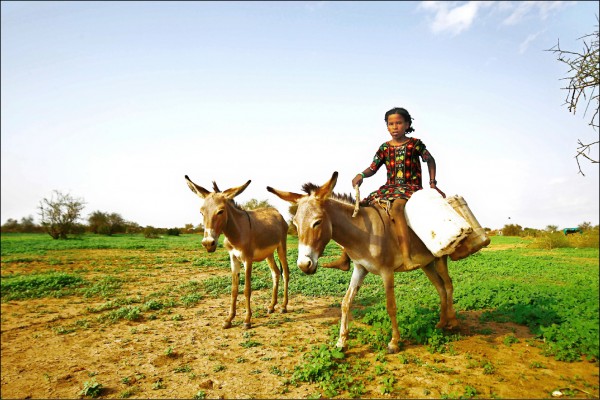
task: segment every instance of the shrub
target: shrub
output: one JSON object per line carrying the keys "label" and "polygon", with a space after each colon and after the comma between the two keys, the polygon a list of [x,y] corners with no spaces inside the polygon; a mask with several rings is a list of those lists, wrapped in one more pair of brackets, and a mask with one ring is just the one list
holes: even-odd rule
{"label": "shrub", "polygon": [[519,236],[523,233],[523,229],[520,225],[516,224],[506,224],[502,229],[502,235],[505,236]]}
{"label": "shrub", "polygon": [[588,230],[581,234],[570,235],[566,237],[567,240],[571,247],[578,248],[598,248],[600,245],[599,235],[598,231]]}
{"label": "shrub", "polygon": [[145,238],[153,238],[151,239],[158,238],[159,236],[159,231],[158,229],[153,227],[154,226],[148,226],[144,229],[143,233]]}
{"label": "shrub", "polygon": [[530,245],[530,247],[543,249],[547,249],[562,248],[571,247],[570,243],[566,236],[561,232],[549,232],[535,238]]}

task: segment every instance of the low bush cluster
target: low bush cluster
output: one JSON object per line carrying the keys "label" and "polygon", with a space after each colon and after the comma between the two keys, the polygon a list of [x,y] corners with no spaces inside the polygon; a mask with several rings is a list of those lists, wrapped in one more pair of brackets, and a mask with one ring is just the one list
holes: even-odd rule
{"label": "low bush cluster", "polygon": [[598,231],[591,230],[583,233],[577,233],[567,236],[560,232],[544,232],[533,239],[529,246],[533,248],[546,249],[548,250],[558,248],[587,248],[598,247],[600,244]]}

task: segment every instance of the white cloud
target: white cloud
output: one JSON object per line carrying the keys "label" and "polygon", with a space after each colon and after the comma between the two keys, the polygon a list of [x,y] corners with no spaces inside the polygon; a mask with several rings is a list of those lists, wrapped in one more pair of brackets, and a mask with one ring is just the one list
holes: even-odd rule
{"label": "white cloud", "polygon": [[483,8],[490,6],[493,2],[483,1],[471,1],[461,4],[454,2],[432,1],[428,1],[420,3],[420,8],[434,13],[434,17],[430,27],[434,33],[439,33],[447,31],[456,35],[469,28],[472,24],[477,16],[478,12]]}
{"label": "white cloud", "polygon": [[540,34],[544,32],[545,31],[541,31],[536,33],[528,35],[528,36],[519,46],[519,54],[524,54],[527,50],[529,46]]}
{"label": "white cloud", "polygon": [[508,10],[512,11],[508,17],[504,19],[503,24],[508,25],[515,25],[528,18],[537,14],[542,20],[546,19],[552,12],[567,6],[567,3],[572,3],[574,2],[556,1],[525,1],[523,2],[511,2],[511,7],[507,7]]}
{"label": "white cloud", "polygon": [[419,8],[433,14],[433,18],[430,22],[430,28],[435,34],[446,32],[456,35],[467,30],[476,22],[477,18],[481,18],[483,10],[489,8],[493,14],[509,15],[502,20],[502,24],[507,25],[515,25],[528,18],[537,17],[544,20],[552,13],[576,2],[556,1],[535,1],[513,2],[473,1],[462,2],[454,1],[424,1],[419,4]]}

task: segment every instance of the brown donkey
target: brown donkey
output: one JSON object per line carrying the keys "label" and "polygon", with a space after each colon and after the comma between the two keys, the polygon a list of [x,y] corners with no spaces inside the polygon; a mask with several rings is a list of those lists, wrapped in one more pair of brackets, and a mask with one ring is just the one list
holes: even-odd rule
{"label": "brown donkey", "polygon": [[[386,306],[392,325],[392,337],[387,350],[392,353],[399,351],[398,343],[400,336],[397,324],[397,311],[394,290],[394,272],[404,271],[402,256],[392,222],[384,210],[378,207],[361,207],[353,219],[353,202],[346,196],[339,196],[332,193],[337,180],[337,171],[322,187],[306,183],[302,188],[309,194],[299,194],[281,191],[268,187],[267,189],[282,199],[298,206],[293,222],[298,230],[298,266],[305,274],[315,274],[319,260],[328,242],[332,239],[344,248],[340,269],[346,270],[350,259],[355,262],[350,284],[341,306],[342,311],[340,333],[337,347],[345,349],[348,336],[349,309],[368,271],[382,277],[387,301]],[[440,320],[436,328],[452,328],[458,325],[453,304],[453,285],[448,273],[446,256],[435,258],[418,237],[411,231],[411,256],[421,267],[438,292],[441,303]]]}
{"label": "brown donkey", "polygon": [[194,183],[185,174],[185,178],[190,189],[202,199],[200,211],[203,216],[205,228],[202,244],[208,252],[215,252],[221,232],[225,235],[224,244],[229,253],[232,273],[232,286],[230,312],[223,324],[223,328],[231,328],[231,322],[236,314],[236,304],[239,286],[239,275],[242,262],[245,270],[245,281],[244,292],[246,303],[246,315],[243,326],[247,329],[251,327],[251,281],[252,263],[266,259],[270,268],[273,282],[272,299],[267,312],[272,313],[277,302],[280,272],[275,261],[274,254],[276,249],[281,264],[284,282],[284,297],[280,312],[287,313],[289,270],[286,255],[286,243],[288,226],[281,214],[274,208],[265,208],[248,211],[241,209],[232,199],[243,192],[251,181],[249,180],[242,186],[228,189],[221,192],[213,181],[213,188],[216,192],[211,192]]}

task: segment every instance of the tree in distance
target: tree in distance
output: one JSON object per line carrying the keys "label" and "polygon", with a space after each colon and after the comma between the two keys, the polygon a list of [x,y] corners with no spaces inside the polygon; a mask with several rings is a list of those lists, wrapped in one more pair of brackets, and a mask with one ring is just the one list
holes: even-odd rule
{"label": "tree in distance", "polygon": [[85,201],[82,199],[74,198],[69,194],[65,194],[55,189],[51,197],[42,199],[39,206],[39,212],[41,219],[41,225],[50,236],[54,239],[67,239],[67,234],[78,233],[79,229],[77,222],[81,218],[81,213],[85,206]]}

